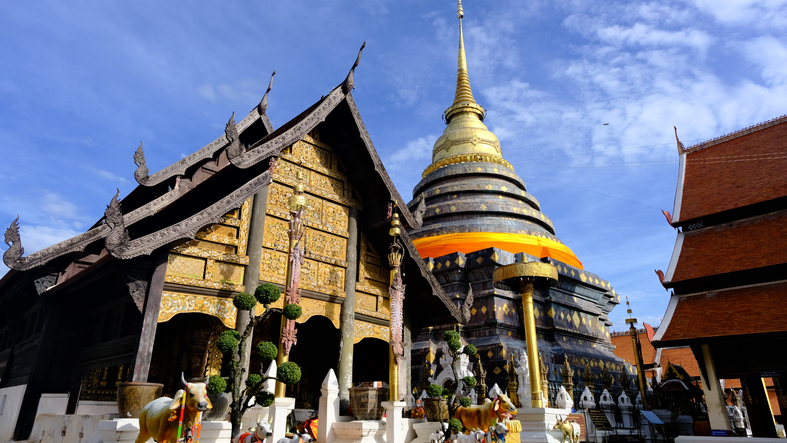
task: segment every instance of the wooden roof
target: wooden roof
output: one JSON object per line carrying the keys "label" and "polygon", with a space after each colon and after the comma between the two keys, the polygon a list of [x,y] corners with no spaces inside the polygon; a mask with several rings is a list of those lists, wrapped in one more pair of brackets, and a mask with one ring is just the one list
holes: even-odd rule
{"label": "wooden roof", "polygon": [[[361,119],[346,81],[299,115],[272,133],[266,116],[259,114],[257,107],[235,127],[241,140],[255,122],[263,120],[268,124],[256,125],[257,139],[242,143],[247,147],[238,150],[238,144],[225,135],[188,157],[140,181],[140,185],[121,202],[122,216],[112,224],[106,216],[87,232],[25,257],[4,257],[5,263],[13,269],[23,271],[46,265],[56,260],[69,262],[82,253],[100,254],[104,248],[115,258],[124,259],[150,254],[157,249],[170,247],[180,241],[193,238],[200,229],[215,223],[225,214],[269,184],[271,180],[270,166],[281,151],[319,126],[321,137],[336,150],[347,168],[348,175],[364,203],[363,229],[378,250],[386,250],[389,242],[388,204],[395,203],[405,226],[421,226],[419,217],[410,212],[384,168]],[[408,274],[408,287],[416,292],[426,290],[434,296],[417,302],[413,300],[405,301],[417,325],[433,317],[451,321],[463,321],[459,308],[444,292],[423,261],[407,235],[403,232],[402,239],[406,250],[405,265],[419,272]],[[124,230],[128,230],[129,238],[122,239]],[[197,193],[189,192],[197,188],[201,190]]]}
{"label": "wooden roof", "polygon": [[[709,277],[782,265],[787,265],[787,248],[785,244],[787,237],[787,210],[677,234],[679,235],[673,259],[663,283],[666,288],[678,288],[678,294],[686,293],[678,283]],[[740,282],[740,275],[735,286],[752,282]]]}
{"label": "wooden roof", "polygon": [[787,115],[707,142],[690,147],[681,153],[681,167],[672,220],[672,226],[684,226],[704,217],[738,209],[787,196]]}
{"label": "wooden roof", "polygon": [[658,347],[673,346],[690,343],[698,339],[705,341],[709,339],[779,332],[787,332],[787,324],[784,320],[787,316],[787,282],[783,281],[777,283],[703,293],[686,296],[673,296],[663,322],[654,338]]}

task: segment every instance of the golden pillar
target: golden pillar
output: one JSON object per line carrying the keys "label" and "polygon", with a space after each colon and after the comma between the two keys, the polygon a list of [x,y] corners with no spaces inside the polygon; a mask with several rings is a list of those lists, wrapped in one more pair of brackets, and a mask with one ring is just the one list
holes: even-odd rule
{"label": "golden pillar", "polygon": [[[643,407],[645,411],[650,409],[647,399],[645,387],[646,386],[644,370],[644,366],[640,342],[639,342],[637,329],[634,325],[636,324],[636,318],[629,318],[624,321],[630,324],[630,334],[635,355],[637,370],[637,384],[642,397]],[[629,308],[629,314],[631,311]]]}
{"label": "golden pillar", "polygon": [[[288,201],[290,211],[289,232],[289,258],[287,264],[287,275],[285,291],[285,306],[290,303],[299,303],[300,298],[298,292],[300,269],[303,259],[303,250],[301,242],[304,233],[303,228],[302,212],[307,200],[304,195],[304,185],[299,181],[295,186],[293,192]],[[282,315],[281,320],[279,350],[277,360],[277,367],[288,361],[290,348],[296,342],[295,337],[294,320],[289,320]],[[286,394],[286,384],[276,381],[275,398],[283,398]],[[302,176],[299,172],[297,180],[302,180]]]}
{"label": "golden pillar", "polygon": [[524,262],[502,266],[494,271],[493,278],[495,287],[518,292],[522,298],[524,325],[529,366],[531,393],[531,403],[533,408],[543,408],[540,370],[538,366],[539,358],[533,304],[533,294],[535,285],[552,286],[556,284],[558,279],[558,273],[556,267],[550,263],[538,262]]}

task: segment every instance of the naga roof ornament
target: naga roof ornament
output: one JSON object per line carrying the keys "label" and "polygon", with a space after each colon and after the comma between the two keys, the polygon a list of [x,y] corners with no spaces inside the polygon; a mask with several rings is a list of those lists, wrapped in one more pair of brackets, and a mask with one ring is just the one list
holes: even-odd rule
{"label": "naga roof ornament", "polygon": [[272,84],[273,78],[276,74],[276,70],[274,70],[270,78],[269,84],[267,89],[263,97],[257,107],[257,110],[260,115],[266,114],[268,103],[268,95],[272,88]]}
{"label": "naga roof ornament", "polygon": [[19,216],[10,224],[10,225],[5,232],[4,239],[5,243],[9,245],[9,249],[3,254],[3,262],[10,268],[19,261],[24,253],[24,249],[21,244],[21,237],[19,231]]}
{"label": "naga roof ornament", "polygon": [[225,127],[225,136],[230,145],[227,148],[227,158],[231,161],[237,157],[243,152],[243,148],[240,142],[239,136],[234,119],[235,113],[233,112],[228,122]]}
{"label": "naga roof ornament", "polygon": [[146,165],[143,148],[143,142],[141,141],[139,146],[135,152],[133,158],[134,162],[137,167],[136,171],[134,173],[135,180],[140,184],[142,184],[148,180],[149,169]]}
{"label": "naga roof ornament", "polygon": [[676,126],[673,126],[675,132],[675,136],[679,155],[686,151],[686,147],[685,146],[680,140],[678,136],[677,130]]}
{"label": "naga roof ornament", "polygon": [[359,50],[357,58],[352,67],[346,78],[342,84],[342,92],[347,95],[354,87],[354,72],[355,68],[359,65],[361,57],[362,52],[366,44],[365,40]]}
{"label": "naga roof ornament", "polygon": [[128,243],[130,239],[129,235],[126,229],[119,201],[116,199],[119,195],[119,188],[116,194],[112,198],[104,213],[105,217],[105,224],[111,229],[105,238],[105,247],[109,253],[116,257],[119,256],[118,252],[124,248]]}

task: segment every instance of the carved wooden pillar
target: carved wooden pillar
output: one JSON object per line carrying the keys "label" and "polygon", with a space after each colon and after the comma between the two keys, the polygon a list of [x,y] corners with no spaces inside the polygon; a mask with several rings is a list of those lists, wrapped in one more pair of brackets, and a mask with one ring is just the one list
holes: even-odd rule
{"label": "carved wooden pillar", "polygon": [[347,267],[345,275],[345,284],[344,288],[345,296],[341,310],[340,323],[341,337],[338,382],[339,388],[340,410],[342,414],[346,414],[349,408],[349,389],[352,384],[353,353],[354,343],[355,293],[358,269],[359,210],[351,207],[349,211],[348,229],[349,237],[347,243]]}
{"label": "carved wooden pillar", "polygon": [[[249,260],[248,265],[245,270],[243,283],[245,292],[253,294],[259,284],[259,280],[264,232],[265,219],[267,206],[268,188],[265,187],[254,195],[251,204],[251,209],[248,238],[246,250]],[[242,334],[248,324],[254,311],[239,310],[237,314],[235,330]],[[247,339],[245,349],[244,368],[248,374],[253,336],[253,331]]]}
{"label": "carved wooden pillar", "polygon": [[145,301],[143,317],[143,321],[133,367],[132,382],[147,382],[148,373],[150,368],[151,357],[156,334],[158,319],[169,254],[167,250],[159,250],[157,254],[153,272],[148,289],[148,293]]}

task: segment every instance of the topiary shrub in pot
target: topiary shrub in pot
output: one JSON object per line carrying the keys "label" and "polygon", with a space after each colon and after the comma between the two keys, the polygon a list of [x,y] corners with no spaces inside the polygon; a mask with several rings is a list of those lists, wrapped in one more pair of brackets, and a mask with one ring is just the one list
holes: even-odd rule
{"label": "topiary shrub in pot", "polygon": [[204,413],[204,420],[211,421],[221,421],[225,420],[229,411],[231,400],[230,392],[226,392],[227,384],[226,380],[222,377],[218,375],[210,375],[206,386],[209,399],[213,407]]}
{"label": "topiary shrub in pot", "polygon": [[449,420],[448,400],[443,395],[446,390],[438,384],[432,383],[427,389],[427,393],[430,397],[424,399],[424,409],[426,420],[432,422],[441,422]]}

